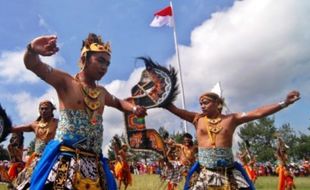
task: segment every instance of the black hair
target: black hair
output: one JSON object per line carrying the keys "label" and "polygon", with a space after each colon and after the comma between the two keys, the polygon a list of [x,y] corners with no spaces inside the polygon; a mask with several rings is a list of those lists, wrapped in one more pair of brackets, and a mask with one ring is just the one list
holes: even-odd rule
{"label": "black hair", "polygon": [[192,140],[193,139],[192,135],[188,133],[184,133],[183,136],[183,138],[188,138]]}

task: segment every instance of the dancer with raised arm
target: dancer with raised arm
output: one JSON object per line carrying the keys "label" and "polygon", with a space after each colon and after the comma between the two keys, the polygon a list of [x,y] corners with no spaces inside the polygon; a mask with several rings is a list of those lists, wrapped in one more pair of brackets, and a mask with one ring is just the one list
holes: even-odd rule
{"label": "dancer with raised arm", "polygon": [[113,176],[109,168],[107,161],[102,154],[103,131],[102,116],[105,106],[110,106],[118,109],[124,112],[132,112],[138,116],[145,116],[146,112],[144,108],[119,99],[109,93],[104,87],[96,84],[106,73],[110,64],[111,54],[110,44],[103,42],[102,37],[92,33],[83,42],[80,57],[80,66],[81,70],[74,76],[54,68],[42,62],[39,56],[50,56],[55,54],[58,50],[56,42],[57,36],[41,36],[31,41],[24,56],[24,61],[26,68],[32,71],[43,80],[55,88],[59,99],[59,110],[60,118],[56,134],[55,139],[49,143],[45,149],[41,158],[35,169],[32,177],[30,189],[34,190],[43,189],[101,189],[115,190],[117,187]]}
{"label": "dancer with raised arm", "polygon": [[183,119],[194,124],[195,128],[198,145],[198,162],[194,165],[189,173],[185,186],[185,189],[199,190],[216,188],[245,189],[251,189],[251,182],[248,182],[242,174],[236,167],[241,168],[240,165],[236,165],[234,162],[232,150],[233,136],[235,129],[241,124],[273,114],[292,104],[300,98],[300,94],[296,91],[291,91],[283,101],[260,107],[254,110],[248,112],[234,113],[228,114],[226,115],[221,113],[224,103],[223,99],[216,94],[211,92],[208,92],[202,95],[199,99],[202,111],[201,113],[192,112],[178,108],[172,104],[171,104],[165,108],[182,119]]}
{"label": "dancer with raised arm", "polygon": [[19,173],[17,178],[14,180],[13,184],[17,190],[29,188],[30,184],[30,178],[33,170],[40,158],[42,154],[45,147],[50,140],[54,139],[58,123],[58,119],[54,118],[53,112],[55,108],[51,101],[45,100],[39,103],[39,116],[36,120],[29,124],[21,125],[13,127],[11,131],[15,133],[18,132],[35,132],[35,144],[34,151],[28,159],[26,163],[25,168]]}

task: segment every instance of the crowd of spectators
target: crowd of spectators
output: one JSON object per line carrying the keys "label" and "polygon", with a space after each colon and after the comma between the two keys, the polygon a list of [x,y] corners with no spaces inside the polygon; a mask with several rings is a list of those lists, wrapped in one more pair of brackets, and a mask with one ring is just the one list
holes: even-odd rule
{"label": "crowd of spectators", "polygon": [[[287,166],[287,170],[288,168],[292,174],[296,177],[303,176],[309,176],[310,174],[309,162],[308,160],[304,160],[302,161],[289,163]],[[276,164],[272,164],[269,162],[265,162],[267,163],[256,163],[254,169],[255,170],[257,175],[260,176],[277,176],[277,169],[278,165]]]}
{"label": "crowd of spectators", "polygon": [[[159,165],[159,164],[155,162],[146,164],[142,162],[139,162],[135,163],[131,163],[130,165],[130,169],[131,173],[136,175],[149,174],[161,174],[162,169]],[[309,160],[302,160],[302,161],[289,163],[287,167],[294,175],[295,177],[304,176],[309,176],[310,174]],[[270,162],[260,163],[256,162],[254,167],[255,173],[256,171],[257,176],[277,176],[277,169],[278,165],[277,164],[273,164]]]}

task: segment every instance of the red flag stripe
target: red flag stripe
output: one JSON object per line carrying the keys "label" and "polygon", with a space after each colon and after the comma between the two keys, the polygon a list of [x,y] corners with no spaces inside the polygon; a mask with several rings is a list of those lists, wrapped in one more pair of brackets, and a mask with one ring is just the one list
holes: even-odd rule
{"label": "red flag stripe", "polygon": [[156,16],[172,16],[172,11],[171,6],[169,6],[159,11],[154,14]]}

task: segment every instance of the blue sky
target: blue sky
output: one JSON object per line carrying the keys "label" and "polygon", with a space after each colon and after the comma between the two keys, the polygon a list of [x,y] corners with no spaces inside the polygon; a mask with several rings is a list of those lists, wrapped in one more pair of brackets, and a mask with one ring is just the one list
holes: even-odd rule
{"label": "blue sky", "polygon": [[[298,131],[308,133],[307,129],[310,125],[309,77],[310,63],[310,26],[308,12],[310,8],[310,1],[306,0],[293,1],[289,0],[245,0],[241,1],[225,0],[175,0],[173,2],[184,83],[186,106],[189,110],[199,111],[198,98],[200,94],[211,89],[216,82],[221,81],[224,96],[229,107],[233,112],[248,111],[258,106],[283,100],[288,92],[293,89],[300,90],[302,98],[300,101],[275,115],[277,126],[288,123]],[[92,32],[102,35],[103,39],[112,42],[112,61],[108,73],[100,82],[113,94],[121,98],[129,97],[130,89],[138,80],[143,66],[141,63],[135,64],[135,58],[139,56],[149,56],[163,65],[171,65],[176,66],[176,60],[172,27],[154,28],[149,27],[155,12],[169,5],[169,1],[161,0],[123,0],[119,1],[105,0],[92,0],[88,1],[76,0],[52,1],[24,0],[1,0],[0,5],[0,102],[7,111],[16,125],[33,121],[38,116],[37,103],[43,99],[53,99],[57,105],[57,98],[54,90],[30,72],[25,69],[22,58],[25,47],[32,39],[39,35],[54,34],[58,35],[58,43],[60,50],[55,56],[43,59],[48,63],[73,75],[78,71],[77,63],[79,58],[81,43],[88,33]],[[156,128],[164,125],[172,131],[180,130],[180,120],[162,109],[157,109],[149,111],[149,116],[146,121],[148,126]],[[113,134],[122,132],[124,127],[123,116],[120,112],[107,108],[104,114],[105,140],[105,146]],[[32,139],[33,135],[26,134],[26,144]],[[176,104],[181,106],[181,99],[179,95]],[[189,124],[190,132],[195,133]]]}

